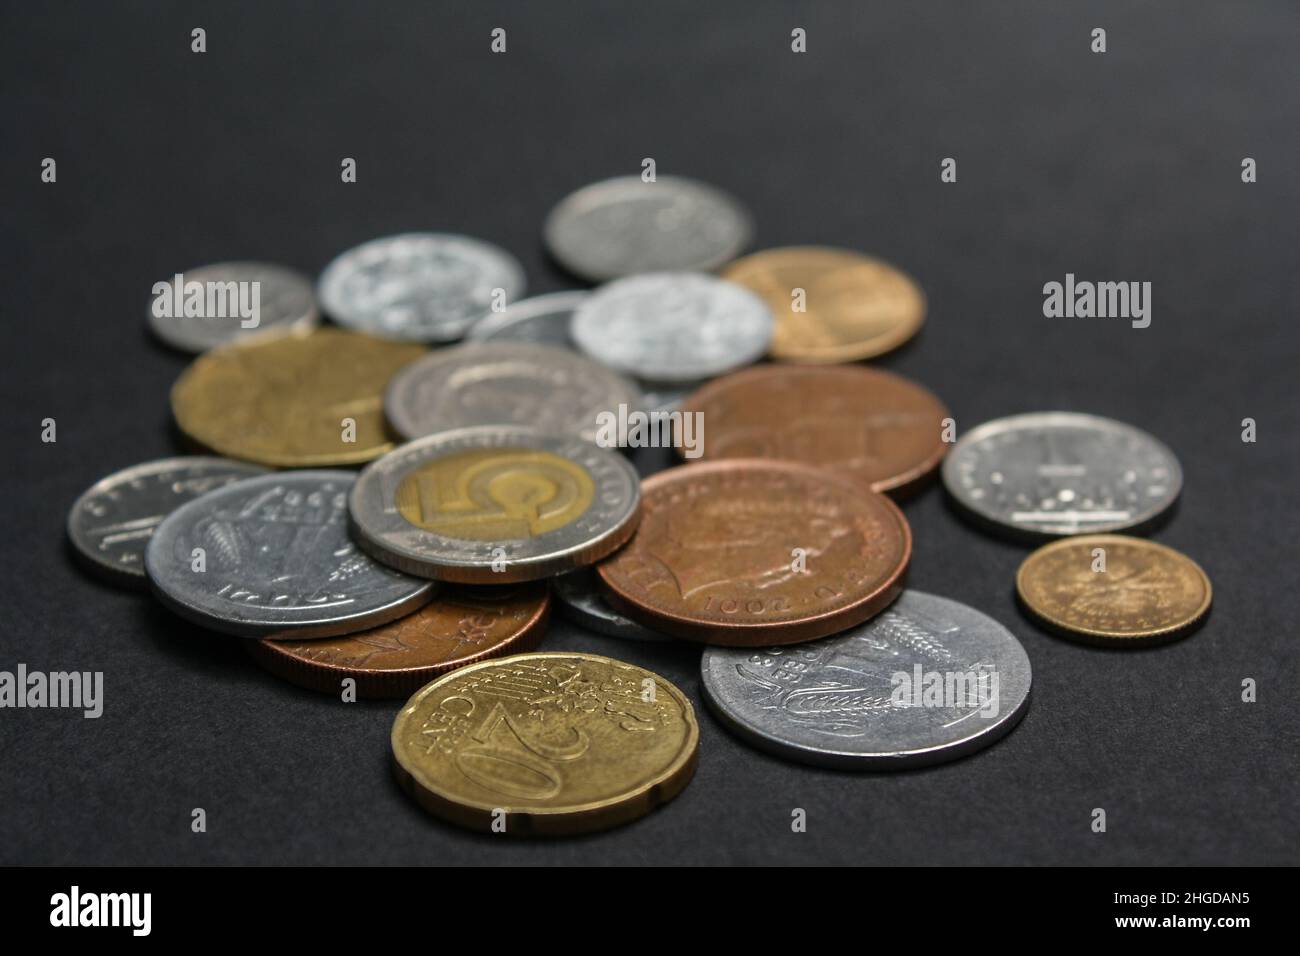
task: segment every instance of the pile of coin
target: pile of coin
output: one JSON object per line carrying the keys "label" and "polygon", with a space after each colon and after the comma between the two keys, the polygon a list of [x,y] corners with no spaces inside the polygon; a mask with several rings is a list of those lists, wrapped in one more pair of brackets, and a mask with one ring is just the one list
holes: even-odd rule
{"label": "pile of coin", "polygon": [[[892,769],[953,759],[993,743],[1014,728],[1030,700],[1030,658],[1009,629],[972,607],[904,587],[914,538],[898,502],[921,492],[940,472],[952,502],[980,528],[1047,542],[1021,565],[1015,588],[1032,619],[1072,638],[1122,647],[1184,635],[1209,611],[1210,582],[1194,563],[1171,549],[1117,532],[1152,527],[1177,501],[1182,473],[1172,451],[1133,426],[1066,411],[1015,415],[958,433],[949,409],[925,386],[859,362],[898,347],[919,332],[927,305],[918,284],[891,264],[852,251],[811,247],[768,249],[737,259],[751,237],[750,215],[724,191],[689,179],[621,177],[582,188],[556,205],[542,231],[557,264],[600,287],[523,299],[525,271],[509,253],[481,240],[434,232],[375,239],[338,256],[315,283],[283,267],[238,261],[190,271],[176,291],[257,284],[258,317],[204,315],[202,308],[151,309],[150,325],[166,344],[198,354],[171,391],[179,431],[203,454],[135,465],[97,482],[74,503],[68,537],[88,566],[122,584],[147,587],[175,613],[212,630],[246,638],[253,659],[278,677],[326,694],[408,699],[392,724],[391,747],[396,776],[420,806],[461,825],[516,834],[565,834],[624,823],[672,799],[692,778],[700,737],[691,698],[659,675],[616,659],[620,641],[701,643],[701,697],[738,739],[791,760],[845,768]],[[633,412],[647,417],[653,434],[669,437],[685,463],[641,479],[601,423]],[[555,605],[572,624],[608,639],[612,656],[538,651]],[[698,443],[680,441],[696,421]]]}

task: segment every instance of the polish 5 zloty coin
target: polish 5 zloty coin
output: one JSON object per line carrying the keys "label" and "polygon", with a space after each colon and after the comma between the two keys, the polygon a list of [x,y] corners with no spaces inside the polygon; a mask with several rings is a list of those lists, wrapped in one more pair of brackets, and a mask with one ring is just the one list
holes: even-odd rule
{"label": "polish 5 zloty coin", "polygon": [[409,573],[441,580],[479,584],[538,580],[593,563],[621,546],[634,531],[640,512],[639,479],[622,454],[604,450],[580,438],[545,434],[523,427],[483,426],[439,433],[407,443],[364,469],[349,498],[350,527],[357,542],[379,560]]}
{"label": "polish 5 zloty coin", "polygon": [[561,614],[570,621],[602,634],[627,640],[660,642],[672,640],[669,636],[656,632],[629,619],[612,608],[601,594],[592,571],[586,567],[554,578],[552,584]]}
{"label": "polish 5 zloty coin", "polygon": [[164,518],[181,505],[221,486],[266,473],[262,467],[217,457],[192,456],[159,460],[128,467],[95,483],[76,500],[68,515],[67,532],[75,551],[88,567],[119,585],[144,589],[148,586],[143,560],[149,539]]}
{"label": "polish 5 zloty coin", "polygon": [[597,283],[639,273],[684,270],[710,271],[733,259],[748,244],[752,229],[749,215],[735,199],[712,186],[682,177],[663,177],[647,183],[638,176],[623,176],[591,184],[569,195],[551,211],[544,226],[544,239],[552,255],[569,271]]}
{"label": "polish 5 zloty coin", "polygon": [[909,768],[951,760],[990,745],[1012,730],[1027,709],[1031,683],[1031,664],[1020,642],[1000,623],[961,603],[908,589],[886,612],[860,626],[810,643],[757,649],[707,648],[701,664],[705,699],[729,730],[760,749],[800,762],[844,769],[883,770]]}
{"label": "polish 5 zloty coin", "polygon": [[470,341],[517,342],[568,348],[572,346],[569,331],[573,312],[590,294],[584,291],[571,291],[545,294],[521,300],[507,306],[504,311],[492,313],[471,327],[465,337]]}
{"label": "polish 5 zloty coin", "polygon": [[942,470],[944,483],[953,500],[981,524],[1018,537],[1058,536],[1148,527],[1176,502],[1182,486],[1182,471],[1176,456],[1161,442],[1135,427],[1098,416],[1068,412],[1046,412],[1017,415],[988,422],[963,435],[948,455]]}
{"label": "polish 5 zloty coin", "polygon": [[412,233],[376,239],[342,253],[324,269],[318,284],[320,304],[337,323],[361,332],[392,339],[423,342],[446,342],[460,339],[472,325],[489,314],[496,298],[502,296],[507,305],[523,294],[525,286],[524,270],[515,258],[497,246],[466,236],[436,233]]}
{"label": "polish 5 zloty coin", "polygon": [[181,274],[179,289],[175,278],[156,287],[149,313],[150,328],[157,337],[175,349],[198,354],[237,339],[276,329],[308,330],[318,324],[319,316],[311,281],[299,272],[276,264],[257,262],[228,262],[199,267]]}
{"label": "polish 5 zloty coin", "polygon": [[617,416],[620,404],[632,411],[641,408],[641,395],[634,385],[616,373],[568,349],[524,343],[490,342],[469,344],[437,350],[399,372],[386,389],[384,404],[387,421],[393,430],[407,440],[438,432],[477,425],[520,425],[559,435],[569,435],[595,441],[601,412]]}
{"label": "polish 5 zloty coin", "polygon": [[594,292],[574,313],[571,335],[584,352],[606,365],[627,373],[665,383],[704,379],[756,361],[766,351],[773,332],[773,316],[767,304],[754,293],[735,284],[707,275],[680,272],[640,275],[615,281]]}
{"label": "polish 5 zloty coin", "polygon": [[646,669],[592,654],[561,652],[521,654],[475,664],[445,675],[417,692],[395,718],[390,740],[396,776],[402,788],[428,812],[463,826],[515,835],[558,835],[593,831],[633,821],[674,798],[688,784],[697,763],[699,732],[691,701],[672,683]]}
{"label": "polish 5 zloty coin", "polygon": [[300,637],[336,636],[374,627],[416,610],[433,596],[433,584],[381,566],[355,547],[346,534],[346,496],[356,477],[345,471],[295,471],[255,477],[219,488],[178,508],[160,524],[149,543],[144,561],[152,589],[164,604],[182,616],[209,628],[245,637],[291,632]]}

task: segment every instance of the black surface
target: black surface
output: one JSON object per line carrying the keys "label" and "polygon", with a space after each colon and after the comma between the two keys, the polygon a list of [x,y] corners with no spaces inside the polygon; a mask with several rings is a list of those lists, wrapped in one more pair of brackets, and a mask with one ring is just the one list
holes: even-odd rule
{"label": "black surface", "polygon": [[[1016,4],[568,4],[475,4],[5,5],[0,51],[4,82],[3,503],[1,668],[104,670],[107,702],[99,721],[60,711],[0,711],[0,861],[41,863],[450,862],[1244,863],[1296,861],[1298,744],[1295,691],[1298,284],[1298,16],[1293,3]],[[528,843],[467,834],[429,818],[401,795],[388,772],[388,732],[396,704],[343,704],[278,682],[249,661],[236,640],[204,635],[140,595],[116,591],[80,573],[63,549],[65,511],[85,486],[120,467],[174,452],[166,394],[186,361],[148,339],[144,315],[152,282],[193,265],[233,258],[275,259],[315,274],[336,252],[372,236],[430,227],[496,240],[523,259],[534,293],[567,287],[540,249],[540,224],[551,204],[576,185],[638,169],[644,158],[728,188],[754,210],[758,246],[824,242],[879,253],[916,275],[929,295],[930,321],[915,346],[881,364],[926,382],[951,406],[962,429],[1005,413],[1058,408],[1103,413],[1151,430],[1182,457],[1187,485],[1180,513],[1157,537],[1200,561],[1217,588],[1212,620],[1189,640],[1145,653],[1103,652],[1049,637],[1022,617],[1012,598],[1012,574],[1027,550],[979,534],[950,514],[937,487],[905,506],[917,540],[912,585],[963,601],[1009,624],[1034,663],[1033,705],[1021,726],[996,747],[950,766],[890,776],[822,772],[767,757],[728,737],[702,707],[701,768],[684,795],[649,819],[591,839]],[[1082,278],[1153,282],[1153,325],[1139,332],[1120,320],[1043,318],[1041,286],[1070,271]],[[654,668],[699,700],[696,649],[624,645],[592,636],[587,646]],[[510,52],[490,55],[489,31],[506,26]],[[343,156],[359,159],[359,183],[339,183]],[[58,184],[38,182],[42,157],[58,159]],[[939,161],[958,158],[958,184],[940,184]],[[1089,52],[1091,27],[1107,28],[1109,53]],[[189,53],[191,27],[207,28],[208,53]],[[793,26],[808,29],[808,54],[788,51]],[[1258,160],[1259,183],[1239,181],[1243,156]],[[39,442],[42,418],[58,419],[57,444]],[[190,833],[191,808],[207,809],[208,833]],[[1258,419],[1259,442],[1239,441],[1244,416]],[[790,833],[791,808],[807,809],[808,832]],[[1239,701],[1245,677],[1259,682],[1259,703]],[[1092,808],[1108,811],[1108,833],[1090,832]]]}

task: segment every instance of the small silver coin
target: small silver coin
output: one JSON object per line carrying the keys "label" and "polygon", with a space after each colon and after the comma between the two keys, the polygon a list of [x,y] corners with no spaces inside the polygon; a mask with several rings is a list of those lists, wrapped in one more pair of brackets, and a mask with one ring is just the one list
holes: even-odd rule
{"label": "small silver coin", "polygon": [[642,398],[633,383],[574,351],[550,346],[507,342],[470,343],[435,351],[402,369],[390,382],[385,394],[384,409],[389,426],[405,440],[458,428],[482,425],[519,425],[558,435],[569,435],[595,441],[603,412],[617,417],[620,404],[632,411],[641,408]]}
{"label": "small silver coin", "polygon": [[955,759],[992,744],[1013,729],[1027,709],[1031,683],[1031,664],[1022,646],[1006,628],[978,611],[954,601],[907,589],[891,607],[863,625],[816,641],[782,647],[760,648],[707,647],[701,664],[705,699],[728,729],[760,749],[801,762],[846,769],[882,770],[911,768]]}
{"label": "small silver coin", "polygon": [[326,313],[339,324],[363,333],[401,341],[448,342],[461,338],[471,326],[489,314],[496,299],[503,296],[507,305],[523,294],[526,282],[522,267],[513,256],[494,245],[465,236],[435,233],[411,233],[373,240],[341,254],[324,269],[318,284],[318,297]]}
{"label": "small silver coin", "polygon": [[673,383],[708,378],[754,362],[766,352],[773,333],[774,318],[764,299],[737,284],[703,274],[679,272],[649,274],[617,280],[595,291],[575,312],[571,329],[572,338],[583,351],[605,365],[641,378]]}
{"label": "small silver coin", "polygon": [[552,255],[568,270],[597,283],[638,273],[683,270],[710,271],[735,258],[748,244],[752,231],[750,216],[734,198],[710,185],[682,177],[661,177],[655,182],[645,182],[638,176],[622,176],[591,184],[569,195],[551,211],[544,226],[544,239]]}
{"label": "small silver coin", "polygon": [[945,460],[942,471],[944,483],[953,500],[977,520],[990,528],[1019,537],[1059,536],[1135,529],[1151,523],[1176,502],[1182,486],[1182,470],[1176,457],[1164,444],[1137,428],[1102,417],[1069,412],[1046,412],[1017,415],[988,422],[961,436]]}
{"label": "small silver coin", "polygon": [[[235,340],[270,330],[307,329],[318,324],[319,314],[310,279],[297,271],[275,264],[256,262],[227,262],[192,269],[181,274],[179,302],[175,277],[157,284],[149,309],[148,320],[152,332],[169,346],[190,353],[200,353]],[[185,314],[187,301],[202,311],[201,315]]]}
{"label": "small silver coin", "polygon": [[226,485],[180,507],[159,525],[146,551],[145,565],[153,592],[173,611],[208,628],[246,637],[260,637],[273,632],[292,632],[295,638],[336,636],[375,627],[416,610],[433,597],[434,585],[381,565],[356,548],[347,535],[347,495],[356,480],[352,472],[315,470],[274,473]]}
{"label": "small silver coin", "polygon": [[603,449],[580,438],[548,434],[524,427],[484,426],[437,433],[405,444],[364,468],[349,498],[350,528],[355,540],[376,558],[405,572],[435,579],[474,584],[510,583],[542,579],[594,563],[625,543],[639,520],[640,494],[638,474],[621,454]]}
{"label": "small silver coin", "polygon": [[545,294],[521,300],[510,305],[502,312],[490,314],[472,327],[465,338],[470,341],[518,342],[571,348],[569,329],[573,312],[590,293],[583,291]]}
{"label": "small silver coin", "polygon": [[626,640],[660,642],[671,641],[671,637],[649,629],[619,614],[604,599],[595,584],[591,569],[583,568],[554,578],[552,584],[561,614],[574,623],[606,635]]}
{"label": "small silver coin", "polygon": [[196,456],[158,460],[126,468],[95,483],[76,500],[68,515],[67,532],[76,553],[92,571],[100,572],[113,583],[140,589],[148,588],[143,559],[148,541],[161,521],[179,506],[226,484],[267,473],[263,467],[221,458]]}

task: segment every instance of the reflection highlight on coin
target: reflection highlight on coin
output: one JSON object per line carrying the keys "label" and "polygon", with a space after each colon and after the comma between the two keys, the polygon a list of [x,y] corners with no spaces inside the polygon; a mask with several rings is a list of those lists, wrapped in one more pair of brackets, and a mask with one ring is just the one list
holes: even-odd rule
{"label": "reflection highlight on coin", "polygon": [[1030,663],[1023,647],[1005,627],[978,611],[954,601],[908,589],[888,610],[863,625],[810,643],[754,650],[708,647],[701,664],[705,699],[727,728],[756,747],[793,761],[845,769],[878,770],[906,769],[955,759],[995,743],[1015,727],[1027,709],[1032,678]]}
{"label": "reflection highlight on coin", "polygon": [[353,679],[358,698],[404,698],[440,675],[482,660],[529,651],[536,647],[545,632],[550,600],[546,586],[540,583],[494,587],[442,585],[433,600],[414,613],[374,629],[339,638],[306,640],[280,639],[278,634],[247,645],[253,657],[270,672],[301,687],[337,695],[344,679]]}
{"label": "reflection highlight on coin", "polygon": [[392,727],[391,746],[398,782],[423,808],[444,819],[468,827],[525,836],[586,833],[632,821],[675,797],[688,784],[696,766],[699,732],[691,703],[676,686],[648,670],[595,655],[576,653],[532,653],[478,663],[449,674],[422,688],[399,713]]}
{"label": "reflection highlight on coin", "polygon": [[1144,539],[1118,535],[1092,535],[1067,538],[1044,545],[1026,558],[1016,575],[1016,589],[1023,608],[1052,631],[1084,642],[1116,647],[1148,646],[1173,640],[1190,633],[1208,614],[1212,600],[1212,588],[1208,576],[1194,561],[1172,548]]}
{"label": "reflection highlight on coin", "polygon": [[595,562],[623,544],[635,528],[639,515],[639,484],[634,468],[620,455],[577,438],[545,434],[524,427],[486,426],[439,433],[404,445],[363,470],[350,497],[350,526],[358,543],[381,561],[412,574],[443,580],[485,584],[537,580]]}

